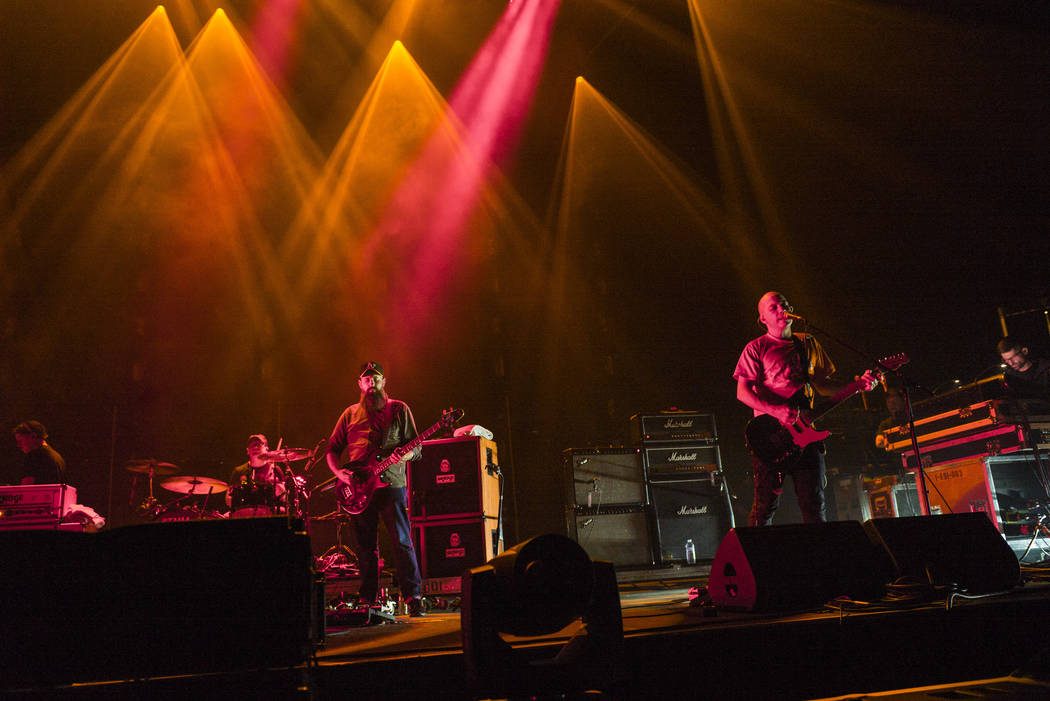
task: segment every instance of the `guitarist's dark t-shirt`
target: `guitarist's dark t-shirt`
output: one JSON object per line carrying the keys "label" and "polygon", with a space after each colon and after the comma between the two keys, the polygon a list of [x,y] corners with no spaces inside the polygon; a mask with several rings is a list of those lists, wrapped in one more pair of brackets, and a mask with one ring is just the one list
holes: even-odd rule
{"label": "guitarist's dark t-shirt", "polygon": [[[361,403],[354,404],[344,411],[337,422],[329,439],[329,451],[340,453],[346,448],[348,462],[367,462],[376,452],[389,451],[415,438],[417,434],[414,418],[407,404],[395,399],[388,399],[383,409],[371,417]],[[399,463],[382,474],[382,480],[394,487],[403,487],[407,484],[404,461]],[[418,460],[421,454],[421,448],[417,448],[409,460]]]}
{"label": "guitarist's dark t-shirt", "polygon": [[[741,354],[733,375],[736,380],[745,379],[785,399],[798,395],[807,386],[810,377],[825,379],[835,372],[835,367],[817,339],[803,334],[796,334],[790,339],[777,339],[766,333],[747,344]],[[763,413],[755,409],[755,415]],[[807,362],[802,361],[808,355]]]}

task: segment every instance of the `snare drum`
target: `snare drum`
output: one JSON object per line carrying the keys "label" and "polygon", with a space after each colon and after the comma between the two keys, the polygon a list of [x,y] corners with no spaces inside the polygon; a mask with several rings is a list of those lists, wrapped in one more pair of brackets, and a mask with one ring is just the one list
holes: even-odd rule
{"label": "snare drum", "polygon": [[284,513],[284,508],[276,486],[270,483],[245,482],[231,489],[230,516],[234,518],[268,516]]}

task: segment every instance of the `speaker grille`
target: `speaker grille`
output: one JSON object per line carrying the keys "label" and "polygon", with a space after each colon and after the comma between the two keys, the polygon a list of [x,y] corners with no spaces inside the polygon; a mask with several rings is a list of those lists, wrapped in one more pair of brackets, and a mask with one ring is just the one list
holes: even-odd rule
{"label": "speaker grille", "polygon": [[714,558],[721,540],[732,526],[725,496],[722,492],[720,482],[713,485],[709,479],[702,480],[650,482],[650,491],[658,530],[659,558],[661,562],[686,561],[685,542],[692,539],[698,560],[709,560]]}
{"label": "speaker grille", "polygon": [[644,504],[613,506],[614,513],[586,513],[586,510],[570,515],[570,537],[577,541],[592,559],[607,560],[618,566],[647,566],[652,564],[648,517]]}
{"label": "speaker grille", "polygon": [[642,503],[646,501],[641,455],[639,449],[574,449],[565,452],[566,471],[571,488],[567,490],[571,498],[570,503],[586,506],[599,504]]}

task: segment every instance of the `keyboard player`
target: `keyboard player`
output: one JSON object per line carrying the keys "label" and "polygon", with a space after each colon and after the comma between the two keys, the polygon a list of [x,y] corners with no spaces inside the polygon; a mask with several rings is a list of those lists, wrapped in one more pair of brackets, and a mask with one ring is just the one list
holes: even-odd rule
{"label": "keyboard player", "polygon": [[65,484],[66,470],[66,463],[60,454],[47,443],[48,434],[46,429],[40,421],[30,420],[19,424],[12,430],[19,449],[25,454],[20,484]]}

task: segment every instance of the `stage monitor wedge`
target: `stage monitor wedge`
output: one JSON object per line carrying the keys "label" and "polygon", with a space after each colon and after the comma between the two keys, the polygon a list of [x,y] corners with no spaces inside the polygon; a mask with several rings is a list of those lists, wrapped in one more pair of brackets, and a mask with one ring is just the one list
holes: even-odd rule
{"label": "stage monitor wedge", "polygon": [[869,520],[864,525],[872,541],[883,546],[893,561],[897,577],[906,577],[916,581],[954,587],[970,593],[986,593],[1009,590],[1021,584],[1020,564],[1007,542],[992,523],[988,514],[981,512]]}
{"label": "stage monitor wedge", "polygon": [[892,565],[883,550],[872,543],[859,521],[735,528],[730,530],[719,546],[712,565],[708,588],[712,602],[723,607],[741,610],[771,612],[794,611],[819,608],[832,599],[845,595],[857,600],[870,601],[880,599],[893,575]]}

